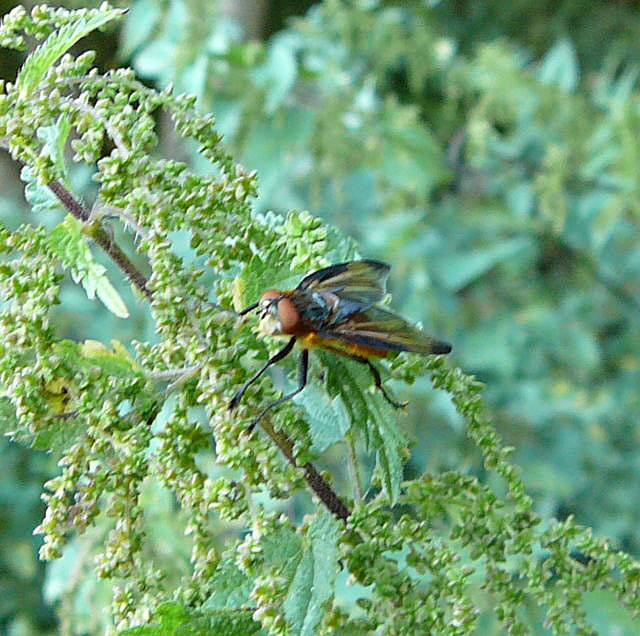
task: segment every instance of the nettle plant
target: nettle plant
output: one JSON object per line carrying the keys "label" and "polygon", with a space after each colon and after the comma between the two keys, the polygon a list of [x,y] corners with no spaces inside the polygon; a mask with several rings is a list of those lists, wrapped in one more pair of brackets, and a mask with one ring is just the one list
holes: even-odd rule
{"label": "nettle plant", "polygon": [[[279,344],[256,334],[255,323],[234,313],[269,287],[286,288],[313,269],[356,256],[354,245],[308,213],[255,217],[250,213],[257,180],[222,149],[212,117],[197,113],[194,97],[150,90],[125,68],[100,74],[90,52],[74,57],[66,52],[88,33],[122,17],[122,12],[105,5],[96,10],[13,9],[1,22],[0,44],[20,50],[33,46],[13,83],[1,84],[0,143],[21,166],[34,221],[11,231],[2,226],[0,378],[4,430],[21,442],[50,450],[59,458],[59,473],[45,485],[46,516],[37,530],[43,536],[42,559],[57,559],[71,538],[103,523],[110,531],[94,545],[96,574],[111,584],[113,627],[129,634],[473,633],[487,607],[508,633],[524,633],[523,607],[539,605],[554,632],[592,633],[582,604],[586,592],[604,588],[633,614],[640,610],[640,564],[572,522],[541,521],[483,407],[480,384],[440,357],[399,356],[382,372],[406,383],[428,372],[435,387],[448,393],[482,455],[494,488],[456,470],[402,481],[410,449],[395,412],[373,388],[368,370],[335,356],[321,355],[312,367],[313,381],[296,404],[283,404],[249,433],[246,426],[263,405],[280,394],[270,379],[253,386],[235,413],[227,409],[230,398]],[[66,274],[123,320],[129,310],[93,255],[99,248],[108,256],[150,311],[156,335],[152,341],[100,344],[100,324],[95,324],[95,341],[77,342],[59,338],[51,316]],[[150,482],[173,494],[191,543],[188,572],[178,574],[155,562],[149,544],[150,520],[140,494]],[[196,144],[209,167],[203,177],[179,161],[159,157],[155,118],[160,110],[169,115],[179,138]],[[88,164],[99,187],[91,211],[71,187],[70,162]],[[176,242],[189,237],[191,261],[177,254]],[[53,230],[36,221],[53,210],[60,218]]]}

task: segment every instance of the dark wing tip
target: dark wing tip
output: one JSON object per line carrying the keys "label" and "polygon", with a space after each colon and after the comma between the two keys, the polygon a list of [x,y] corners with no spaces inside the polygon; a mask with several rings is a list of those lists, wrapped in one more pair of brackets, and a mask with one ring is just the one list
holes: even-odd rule
{"label": "dark wing tip", "polygon": [[433,341],[431,348],[431,354],[449,354],[452,350],[452,346],[447,343],[439,341]]}

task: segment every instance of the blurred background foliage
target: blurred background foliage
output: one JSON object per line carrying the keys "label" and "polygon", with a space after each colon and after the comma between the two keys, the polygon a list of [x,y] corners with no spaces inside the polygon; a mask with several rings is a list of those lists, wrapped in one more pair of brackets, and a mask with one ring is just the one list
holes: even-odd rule
{"label": "blurred background foliage", "polygon": [[[356,239],[361,255],[392,263],[391,290],[395,309],[453,345],[455,362],[487,384],[485,396],[501,435],[515,448],[514,459],[542,517],[575,518],[639,558],[640,454],[640,251],[638,241],[640,206],[640,111],[639,76],[640,12],[634,2],[429,1],[289,2],[280,1],[136,0],[118,32],[90,35],[80,47],[97,49],[102,66],[131,65],[145,81],[198,95],[202,111],[214,111],[228,148],[247,167],[258,171],[260,189],[255,214],[308,208]],[[99,587],[77,554],[45,567],[36,560],[37,541],[29,533],[41,520],[40,484],[57,469],[49,458],[2,440],[3,469],[0,480],[0,634],[43,634],[52,631],[58,618],[47,602],[57,602],[65,633],[97,633],[100,621],[81,599],[99,595]],[[409,416],[400,420],[416,440],[408,476],[455,468],[483,476],[479,457],[447,399],[432,391],[427,377],[412,387],[396,386],[397,395],[410,401]],[[57,314],[61,338],[96,338],[96,324],[103,342],[149,337],[149,322],[140,305],[129,321],[121,321],[70,284]],[[16,166],[1,157],[0,212],[9,227],[33,218],[24,200]],[[158,550],[173,559],[185,549],[169,502],[150,494],[149,510],[159,518]],[[604,633],[637,633],[607,599],[594,594],[587,609]],[[198,166],[195,150],[178,144],[165,121],[158,121],[164,152]],[[12,80],[20,59],[3,55],[0,75]],[[75,186],[91,201],[91,176],[78,170]],[[99,4],[75,1],[62,4],[75,7]],[[17,3],[1,3],[2,14]],[[496,633],[487,622],[482,633]],[[73,629],[64,622],[73,613]]]}

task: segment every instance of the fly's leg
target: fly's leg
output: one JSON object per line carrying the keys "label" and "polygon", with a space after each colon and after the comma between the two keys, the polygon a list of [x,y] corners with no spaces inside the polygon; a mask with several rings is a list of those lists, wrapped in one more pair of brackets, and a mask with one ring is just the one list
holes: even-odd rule
{"label": "fly's leg", "polygon": [[264,415],[273,407],[283,403],[291,399],[305,388],[307,382],[308,370],[309,352],[307,349],[303,349],[299,361],[299,380],[298,387],[290,393],[267,405],[253,421],[249,427],[248,432],[251,432]]}
{"label": "fly's leg", "polygon": [[247,389],[264,374],[271,365],[283,359],[290,353],[294,346],[296,339],[295,335],[282,349],[272,356],[256,374],[242,386],[229,403],[229,410],[234,409],[239,403]]}
{"label": "fly's leg", "polygon": [[390,397],[382,384],[382,380],[379,371],[369,359],[357,356],[353,356],[352,359],[368,366],[373,377],[376,388],[380,390],[386,401],[395,408],[403,408],[407,406],[409,402],[397,402]]}

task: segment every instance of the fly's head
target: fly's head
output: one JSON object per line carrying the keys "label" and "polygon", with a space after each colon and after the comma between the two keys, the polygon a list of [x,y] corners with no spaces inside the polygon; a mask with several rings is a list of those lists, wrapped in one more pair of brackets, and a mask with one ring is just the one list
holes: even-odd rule
{"label": "fly's head", "polygon": [[262,296],[258,304],[258,308],[260,319],[260,330],[269,335],[290,335],[295,333],[300,321],[300,316],[298,311],[290,298],[282,292],[277,290],[268,290]]}

